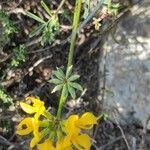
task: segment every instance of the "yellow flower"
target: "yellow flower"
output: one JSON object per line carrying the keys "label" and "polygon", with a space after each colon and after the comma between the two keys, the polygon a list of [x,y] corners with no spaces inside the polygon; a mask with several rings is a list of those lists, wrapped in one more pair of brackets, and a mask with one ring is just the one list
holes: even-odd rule
{"label": "yellow flower", "polygon": [[[16,133],[20,135],[26,135],[32,132],[33,131],[32,118],[28,117],[30,118],[26,118],[20,122],[17,128],[17,129]],[[24,129],[23,126],[26,126]]]}
{"label": "yellow flower", "polygon": [[87,134],[83,134],[79,135],[74,134],[73,136],[72,134],[70,141],[71,139],[71,143],[79,150],[90,150],[91,142],[90,138]]}
{"label": "yellow flower", "polygon": [[67,140],[65,141],[68,141],[68,145],[71,144],[69,145],[73,145],[79,150],[89,150],[90,148],[91,142],[90,137],[86,134],[82,134],[80,133],[81,129],[90,129],[94,126],[93,125],[97,123],[97,119],[92,113],[88,112],[84,113],[80,118],[78,115],[71,115],[68,119],[64,121],[64,131],[65,131],[67,136],[66,138]]}
{"label": "yellow flower", "polygon": [[31,105],[21,102],[20,103],[21,108],[27,113],[30,114],[34,114],[35,112],[35,119],[37,119],[41,116],[39,115],[45,114],[43,113],[47,110],[46,109],[44,105],[44,101],[43,103],[40,99],[32,97],[27,97],[26,99],[27,101],[30,100],[32,101],[33,105],[32,107]]}
{"label": "yellow flower", "polygon": [[39,144],[38,145],[38,150],[72,150],[70,146],[69,144],[68,146],[68,142],[67,144],[66,139],[62,139],[62,140],[57,142],[56,145],[56,146],[55,148],[51,140],[49,139],[48,139],[43,142],[45,143]]}
{"label": "yellow flower", "polygon": [[75,121],[77,122],[75,123],[78,128],[85,129],[89,129],[93,128],[93,125],[97,123],[97,119],[92,113],[88,112],[84,113],[78,120],[79,121]]}
{"label": "yellow flower", "polygon": [[72,115],[64,122],[65,128],[66,133],[71,135],[75,133],[79,133],[81,129],[90,129],[94,126],[93,125],[97,123],[97,119],[92,113],[88,112],[84,113],[79,119],[79,116],[77,115]]}
{"label": "yellow flower", "polygon": [[[33,137],[30,143],[30,148],[34,148],[37,144],[38,149],[41,150],[72,150],[75,148],[79,150],[90,150],[91,141],[90,137],[86,134],[82,134],[81,130],[85,130],[90,129],[94,126],[93,125],[97,123],[97,119],[92,113],[88,112],[84,113],[80,118],[78,115],[72,115],[67,119],[65,121],[61,121],[54,117],[48,112],[44,106],[44,102],[43,102],[36,98],[30,97],[28,97],[27,100],[31,100],[33,104],[34,105],[30,105],[25,103],[20,103],[21,106],[24,111],[30,114],[35,114],[33,118],[30,117],[26,118],[19,123],[16,133],[20,135],[26,135],[32,133],[33,133]],[[39,144],[40,141],[45,138],[49,133],[49,137],[53,137],[44,141],[43,143]],[[40,115],[42,115],[47,118],[41,121],[40,120]],[[40,129],[45,128],[42,130]],[[53,140],[50,139],[55,139]]]}
{"label": "yellow flower", "polygon": [[30,143],[30,147],[32,148],[40,141],[41,137],[39,131],[39,124],[38,120],[37,120],[33,118],[27,117],[29,118],[26,118],[20,122],[17,128],[17,129],[16,133],[20,135],[26,135],[31,133],[32,131],[34,136]]}
{"label": "yellow flower", "polygon": [[75,122],[79,119],[78,115],[71,115],[68,119],[64,121],[64,129],[67,134],[67,135],[71,135],[75,133],[79,133],[80,131],[80,130],[77,126],[76,128]]}
{"label": "yellow flower", "polygon": [[59,141],[57,141],[56,146],[56,150],[72,150],[71,145],[70,139],[66,137],[63,138]]}
{"label": "yellow flower", "polygon": [[59,142],[57,142],[57,145],[56,150],[72,150],[72,145],[74,148],[75,146],[77,150],[90,150],[91,142],[91,138],[86,134],[80,134],[82,135],[76,134],[72,134],[71,136],[69,135],[64,138],[64,139]]}
{"label": "yellow flower", "polygon": [[42,144],[38,144],[38,150],[56,150],[52,143],[48,138],[47,140],[45,140]]}

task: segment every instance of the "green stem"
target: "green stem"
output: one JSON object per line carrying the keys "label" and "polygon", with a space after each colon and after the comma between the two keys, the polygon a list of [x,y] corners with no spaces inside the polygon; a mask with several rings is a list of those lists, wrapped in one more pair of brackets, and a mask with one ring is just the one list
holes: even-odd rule
{"label": "green stem", "polygon": [[59,102],[59,104],[57,114],[57,115],[58,120],[61,116],[61,112],[62,112],[63,105],[66,99],[65,94],[65,90],[66,90],[64,86],[63,87],[61,95]]}
{"label": "green stem", "polygon": [[75,8],[74,12],[73,27],[71,39],[71,43],[69,51],[68,61],[67,68],[68,69],[70,65],[71,67],[73,59],[74,50],[76,39],[77,34],[77,30],[79,23],[80,16],[82,3],[82,0],[76,0]]}
{"label": "green stem", "polygon": [[[71,42],[69,51],[68,58],[67,71],[68,69],[72,64],[74,51],[74,49],[76,40],[77,30],[79,24],[81,9],[82,4],[82,0],[76,0],[75,8],[74,12],[73,27],[71,38]],[[59,103],[57,114],[57,116],[58,120],[61,116],[63,106],[67,98],[65,95],[65,93],[67,89],[66,89],[65,85],[64,85],[62,90],[60,98]],[[61,4],[62,3],[65,1],[63,0],[62,0]]]}
{"label": "green stem", "polygon": [[66,0],[62,0],[57,9],[55,14],[57,14],[63,5],[65,1]]}

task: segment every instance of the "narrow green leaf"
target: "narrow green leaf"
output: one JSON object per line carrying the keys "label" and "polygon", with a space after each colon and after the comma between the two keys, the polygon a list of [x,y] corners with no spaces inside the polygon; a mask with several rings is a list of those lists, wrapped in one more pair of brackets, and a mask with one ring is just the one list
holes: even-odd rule
{"label": "narrow green leaf", "polygon": [[69,85],[76,89],[81,90],[79,91],[83,91],[83,89],[81,85],[77,83],[73,82],[69,82]]}
{"label": "narrow green leaf", "polygon": [[63,81],[55,78],[50,80],[47,82],[52,83],[58,85],[58,84],[62,84],[63,82]]}
{"label": "narrow green leaf", "polygon": [[62,67],[58,68],[57,66],[57,70],[64,76],[62,77],[65,77],[64,70],[63,72]]}
{"label": "narrow green leaf", "polygon": [[59,68],[57,68],[57,71],[53,71],[53,73],[58,79],[63,80],[65,76],[64,72]]}
{"label": "narrow green leaf", "polygon": [[39,126],[42,127],[48,127],[49,125],[49,120],[41,120],[43,121],[39,121]]}
{"label": "narrow green leaf", "polygon": [[27,16],[28,16],[41,23],[46,23],[44,20],[37,16],[32,13],[28,12],[27,11]]}
{"label": "narrow green leaf", "polygon": [[41,133],[41,139],[42,139],[48,135],[50,131],[49,128],[47,128],[43,129],[40,133]]}
{"label": "narrow green leaf", "polygon": [[41,25],[35,28],[29,35],[29,37],[31,37],[39,35],[42,30],[45,26],[45,24],[41,24]]}
{"label": "narrow green leaf", "polygon": [[63,85],[64,84],[60,84],[60,85],[55,86],[51,93],[53,93],[62,89]]}
{"label": "narrow green leaf", "polygon": [[74,81],[78,79],[79,78],[81,77],[78,75],[73,75],[67,80],[70,81]]}
{"label": "narrow green leaf", "polygon": [[50,10],[47,5],[46,5],[44,1],[41,1],[41,4],[42,6],[49,15],[50,16],[52,16],[52,14]]}
{"label": "narrow green leaf", "polygon": [[43,115],[49,120],[52,120],[53,119],[53,115],[49,112],[47,111],[45,111]]}
{"label": "narrow green leaf", "polygon": [[67,70],[66,75],[67,80],[72,73],[73,66],[71,65]]}
{"label": "narrow green leaf", "polygon": [[68,90],[72,98],[75,99],[76,97],[75,89],[68,85]]}

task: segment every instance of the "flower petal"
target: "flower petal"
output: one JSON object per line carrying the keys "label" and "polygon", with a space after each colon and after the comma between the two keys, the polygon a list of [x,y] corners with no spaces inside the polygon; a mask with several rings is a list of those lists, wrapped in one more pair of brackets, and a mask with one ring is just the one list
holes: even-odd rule
{"label": "flower petal", "polygon": [[33,137],[30,143],[30,148],[32,148],[36,146],[40,140],[41,139],[39,139],[35,137]]}
{"label": "flower petal", "polygon": [[[16,133],[20,135],[26,135],[32,132],[33,131],[32,118],[28,117],[30,118],[26,118],[20,122],[17,128],[17,129]],[[26,126],[26,128],[23,128],[23,126]]]}
{"label": "flower petal", "polygon": [[[38,150],[49,150],[49,149],[52,150],[56,150],[54,146],[53,146],[51,141],[48,139],[46,140],[45,141],[45,142],[41,144],[38,144]],[[51,148],[52,149],[50,149],[50,148]]]}
{"label": "flower petal", "polygon": [[39,131],[39,121],[34,118],[32,118],[33,134],[34,136],[30,143],[30,147],[32,148],[36,146],[41,139],[41,135]]}
{"label": "flower petal", "polygon": [[84,113],[81,117],[81,119],[80,117],[76,123],[76,126],[83,129],[90,129],[94,126],[93,125],[97,123],[97,119],[92,113],[88,112]]}
{"label": "flower petal", "polygon": [[61,140],[57,142],[56,147],[57,150],[72,150],[71,145],[70,138],[66,137]]}
{"label": "flower petal", "polygon": [[83,134],[78,136],[77,135],[73,135],[71,140],[73,144],[77,149],[82,150],[90,150],[91,143],[90,138],[87,134]]}
{"label": "flower petal", "polygon": [[78,134],[80,131],[80,129],[75,126],[75,123],[78,119],[79,118],[78,115],[71,115],[65,122],[65,130],[67,134],[72,135],[74,133]]}
{"label": "flower petal", "polygon": [[33,118],[32,121],[33,127],[34,131],[33,129],[33,134],[35,138],[40,139],[41,136],[39,130],[39,121]]}
{"label": "flower petal", "polygon": [[26,99],[27,101],[30,100],[33,102],[33,107],[35,107],[44,106],[44,102],[39,99],[40,98],[31,97],[27,97]]}
{"label": "flower petal", "polygon": [[21,108],[26,112],[26,113],[31,114],[35,113],[35,108],[31,106],[28,104],[21,102],[20,103]]}
{"label": "flower petal", "polygon": [[35,116],[34,116],[36,120],[38,120],[41,114],[42,115],[43,114],[44,115],[46,109],[42,106],[43,107],[35,108],[36,110],[37,108],[36,112]]}

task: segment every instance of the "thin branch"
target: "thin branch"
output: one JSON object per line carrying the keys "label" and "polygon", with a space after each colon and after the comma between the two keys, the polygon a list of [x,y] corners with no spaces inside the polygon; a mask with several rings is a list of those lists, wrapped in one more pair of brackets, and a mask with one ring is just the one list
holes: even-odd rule
{"label": "thin branch", "polygon": [[47,59],[53,58],[52,57],[52,55],[48,55],[50,56],[47,56],[43,58],[40,59],[33,64],[33,66],[28,69],[29,72],[33,71],[33,69],[39,65],[41,63]]}
{"label": "thin branch", "polygon": [[26,15],[26,11],[22,8],[15,8],[17,9],[13,9],[7,12],[9,13],[6,14],[14,14],[12,13],[16,14],[20,13],[24,15]]}
{"label": "thin branch", "polygon": [[12,146],[14,145],[7,140],[7,139],[0,135],[0,144],[7,146]]}
{"label": "thin branch", "polygon": [[100,147],[98,150],[103,150],[107,147],[120,140],[124,137],[120,136],[112,140],[106,144]]}
{"label": "thin branch", "polygon": [[117,125],[121,132],[123,138],[126,144],[128,150],[132,150],[131,149],[127,140],[124,132],[117,119],[116,118],[115,114],[113,114],[114,118],[115,121]]}
{"label": "thin branch", "polygon": [[65,2],[65,0],[62,0],[57,9],[55,13],[56,14],[57,14],[64,4]]}

